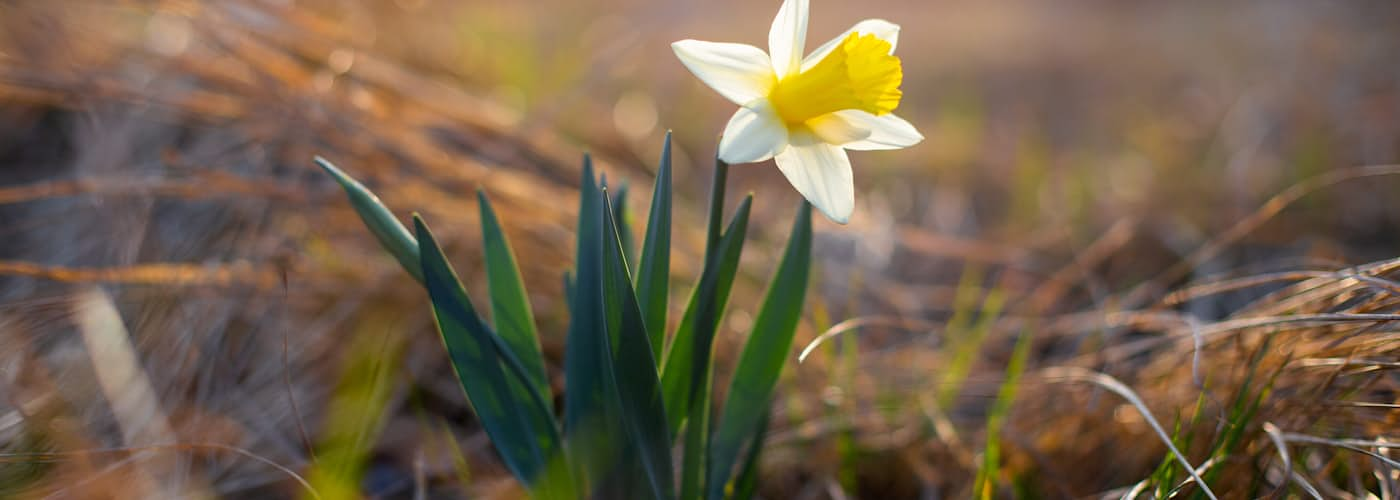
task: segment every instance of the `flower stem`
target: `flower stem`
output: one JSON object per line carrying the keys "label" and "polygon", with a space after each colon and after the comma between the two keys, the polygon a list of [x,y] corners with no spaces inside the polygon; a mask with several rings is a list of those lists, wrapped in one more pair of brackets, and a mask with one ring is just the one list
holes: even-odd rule
{"label": "flower stem", "polygon": [[[700,498],[706,489],[705,482],[710,428],[709,424],[711,407],[709,393],[712,389],[712,368],[709,354],[712,344],[714,325],[709,325],[709,335],[698,335],[694,338],[695,346],[692,354],[703,368],[701,375],[692,379],[688,397],[690,402],[685,427],[684,448],[681,478],[681,498]],[[716,158],[712,185],[705,256],[705,274],[709,276],[716,264],[722,232],[728,165]],[[712,302],[716,297],[701,298],[702,304],[709,303],[713,307],[719,307]],[[700,317],[713,317],[717,311],[710,310],[700,313]]]}

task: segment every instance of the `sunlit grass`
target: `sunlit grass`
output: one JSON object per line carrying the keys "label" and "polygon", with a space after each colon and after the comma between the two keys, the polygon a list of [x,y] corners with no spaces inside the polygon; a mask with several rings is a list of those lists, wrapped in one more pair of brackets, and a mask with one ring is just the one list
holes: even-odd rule
{"label": "sunlit grass", "polygon": [[[364,495],[387,476],[395,495],[509,497],[521,495],[452,376],[420,291],[370,239],[338,190],[304,162],[313,153],[345,159],[386,204],[431,220],[473,298],[490,293],[475,189],[489,191],[535,309],[547,393],[562,394],[568,302],[560,276],[573,260],[578,152],[590,150],[617,185],[630,180],[628,263],[642,259],[645,217],[663,127],[676,127],[675,219],[701,222],[715,133],[733,109],[714,109],[664,50],[664,43],[699,26],[755,44],[761,24],[719,23],[715,10],[767,10],[767,4],[688,7],[603,1],[578,4],[403,1],[362,4],[316,1],[256,5],[20,2],[0,16],[0,335],[5,344],[0,492],[26,498],[120,492],[152,468],[229,498],[311,496],[297,480],[305,476],[323,497]],[[1111,376],[1132,390],[1184,457],[1220,497],[1385,497],[1395,429],[1396,214],[1388,204],[1397,173],[1389,55],[1400,42],[1379,27],[1396,19],[1388,6],[1175,3],[1084,7],[942,3],[898,5],[910,98],[900,108],[929,138],[916,150],[866,155],[858,174],[858,214],[849,226],[815,225],[813,293],[795,335],[799,346],[837,329],[802,362],[788,358],[761,447],[742,447],[734,491],[769,497],[1049,497],[1205,495],[1137,408],[1098,386],[1050,381],[1051,369],[1076,367]],[[118,412],[100,394],[101,377],[76,330],[78,286],[106,289],[178,443],[135,451],[120,437]],[[723,394],[797,200],[770,165],[734,169],[733,192],[760,192],[728,316],[715,331],[716,394]],[[684,297],[701,272],[707,227],[676,227],[670,299]],[[403,315],[376,335],[358,328],[384,309]],[[845,11],[814,18],[814,32],[832,33]],[[684,300],[669,300],[668,328],[684,313]]]}

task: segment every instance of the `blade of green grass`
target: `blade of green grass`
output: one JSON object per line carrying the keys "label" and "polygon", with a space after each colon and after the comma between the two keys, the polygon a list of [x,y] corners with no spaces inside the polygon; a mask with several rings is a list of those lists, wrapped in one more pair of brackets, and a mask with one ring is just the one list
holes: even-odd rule
{"label": "blade of green grass", "polygon": [[419,262],[419,250],[417,242],[411,233],[370,190],[325,159],[318,156],[313,160],[339,183],[346,193],[352,206],[370,231],[384,248],[389,252],[412,277],[421,283],[424,281]]}
{"label": "blade of green grass", "polygon": [[[1069,382],[1088,383],[1112,392],[1131,404],[1146,421],[1160,441],[1164,444],[1205,496],[1211,500],[1217,500],[1218,498],[1198,473],[1209,468],[1204,464],[1199,468],[1191,464],[1190,460],[1176,446],[1171,437],[1162,426],[1139,395],[1130,387],[1109,375],[1078,367],[1066,366],[1059,366],[1046,369],[1040,374],[1044,380],[1064,383]],[[1213,459],[1207,463],[1217,462]]]}
{"label": "blade of green grass", "polygon": [[800,207],[784,254],[759,310],[752,330],[734,373],[724,408],[711,444],[710,457],[709,498],[717,500],[722,498],[732,469],[745,443],[751,440],[769,411],[773,393],[782,369],[790,354],[794,334],[802,312],[810,268],[812,236],[810,205],[804,202]]}
{"label": "blade of green grass", "polygon": [[496,331],[520,360],[533,389],[542,395],[550,395],[550,390],[539,343],[535,321],[510,243],[502,230],[495,212],[485,192],[477,190],[483,242],[483,250],[492,309],[492,318]]}
{"label": "blade of green grass", "polygon": [[[613,219],[607,218],[604,225],[603,273],[600,294],[604,305],[607,349],[602,353],[606,370],[611,376],[609,387],[621,410],[622,426],[628,433],[632,444],[630,451],[640,462],[652,498],[673,498],[675,493],[672,469],[670,438],[654,359],[626,263],[619,231]],[[612,208],[604,195],[604,213]]]}
{"label": "blade of green grass", "polygon": [[969,264],[963,271],[952,302],[953,314],[946,323],[942,337],[946,349],[951,352],[952,361],[947,366],[940,370],[942,379],[937,385],[936,401],[940,408],[948,408],[961,389],[962,380],[970,369],[975,357],[980,351],[980,342],[973,339],[966,339],[966,333],[973,320],[983,289],[983,272],[977,264]]}
{"label": "blade of green grass", "polygon": [[[1172,436],[1172,441],[1178,449],[1189,449],[1206,408],[1208,384],[1203,384],[1195,406],[1190,419],[1183,424],[1183,420],[1179,415],[1176,420]],[[1177,481],[1176,476],[1176,460],[1172,452],[1166,452],[1158,467],[1142,487],[1153,486],[1155,490],[1154,498],[1165,498],[1168,492]]]}
{"label": "blade of green grass", "polygon": [[559,447],[559,438],[549,410],[539,394],[530,389],[523,369],[505,344],[482,320],[475,310],[466,291],[426,224],[415,216],[414,220],[417,239],[422,242],[421,266],[441,336],[461,385],[503,461],[516,477],[528,485]]}
{"label": "blade of green grass", "polygon": [[394,379],[403,360],[403,336],[384,318],[374,318],[357,324],[350,338],[347,363],[340,374],[329,402],[327,415],[315,448],[317,457],[307,476],[310,483],[323,496],[305,495],[301,498],[354,498],[360,490],[373,451],[390,413],[385,411],[393,391]]}
{"label": "blade of green grass", "polygon": [[438,436],[434,438],[437,442],[445,443],[452,463],[453,477],[459,485],[468,485],[473,484],[473,475],[471,467],[466,455],[459,444],[448,423],[441,419],[436,426]]}
{"label": "blade of green grass", "polygon": [[[1229,459],[1238,449],[1248,432],[1255,429],[1253,425],[1259,407],[1271,391],[1277,376],[1288,363],[1288,357],[1270,374],[1262,386],[1256,392],[1251,390],[1256,386],[1255,381],[1263,367],[1263,361],[1270,352],[1273,337],[1265,337],[1261,345],[1252,353],[1245,377],[1239,388],[1234,401],[1225,417],[1224,427],[1212,444],[1212,457],[1219,460]],[[1223,468],[1212,468],[1200,476],[1204,485],[1210,485],[1218,478]],[[1207,498],[1207,491],[1199,488],[1193,493],[1192,498]]]}
{"label": "blade of green grass", "polygon": [[671,159],[671,133],[667,131],[656,178],[645,238],[636,277],[636,292],[650,339],[654,357],[659,363],[664,348],[669,294],[669,286],[672,200]]}
{"label": "blade of green grass", "polygon": [[974,487],[974,499],[985,500],[996,497],[996,479],[1000,472],[1001,463],[1000,456],[1000,444],[1002,428],[1015,400],[1021,376],[1025,371],[1032,343],[1030,333],[1023,332],[1018,338],[1006,370],[1006,377],[999,390],[997,397],[988,415],[986,428],[987,437]]}
{"label": "blade of green grass", "polygon": [[953,358],[943,372],[939,388],[937,401],[941,408],[951,408],[963,387],[974,363],[979,355],[995,321],[999,318],[1006,302],[1006,293],[999,287],[988,291],[980,307],[982,312],[976,324],[969,327],[965,324],[955,329],[950,327],[945,333],[946,342],[952,350]]}

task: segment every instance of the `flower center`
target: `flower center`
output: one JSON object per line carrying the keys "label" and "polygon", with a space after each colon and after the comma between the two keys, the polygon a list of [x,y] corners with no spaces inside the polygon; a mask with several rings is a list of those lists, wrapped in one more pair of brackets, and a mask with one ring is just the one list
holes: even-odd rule
{"label": "flower center", "polygon": [[810,68],[785,78],[779,82],[770,95],[770,100],[781,117],[792,126],[825,114],[848,109],[858,109],[877,115],[887,114],[897,108],[901,98],[902,67],[899,59],[891,54],[891,44],[871,34],[862,35],[853,32],[825,57]]}

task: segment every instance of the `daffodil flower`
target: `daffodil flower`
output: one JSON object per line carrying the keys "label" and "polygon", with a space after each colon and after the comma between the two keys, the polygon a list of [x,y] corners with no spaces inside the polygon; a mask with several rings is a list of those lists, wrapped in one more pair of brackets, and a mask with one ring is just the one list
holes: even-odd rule
{"label": "daffodil flower", "polygon": [[803,58],[809,11],[808,0],[785,0],[769,32],[769,52],[746,44],[683,40],[671,44],[680,61],[703,82],[740,107],[727,124],[719,146],[719,159],[730,164],[752,163],[774,158],[779,169],[800,193],[831,220],[846,224],[854,208],[853,172],[845,150],[881,150],[906,148],[921,141],[924,137],[908,122],[892,114],[901,101],[902,66],[894,53],[900,26],[880,19],[863,20]]}

